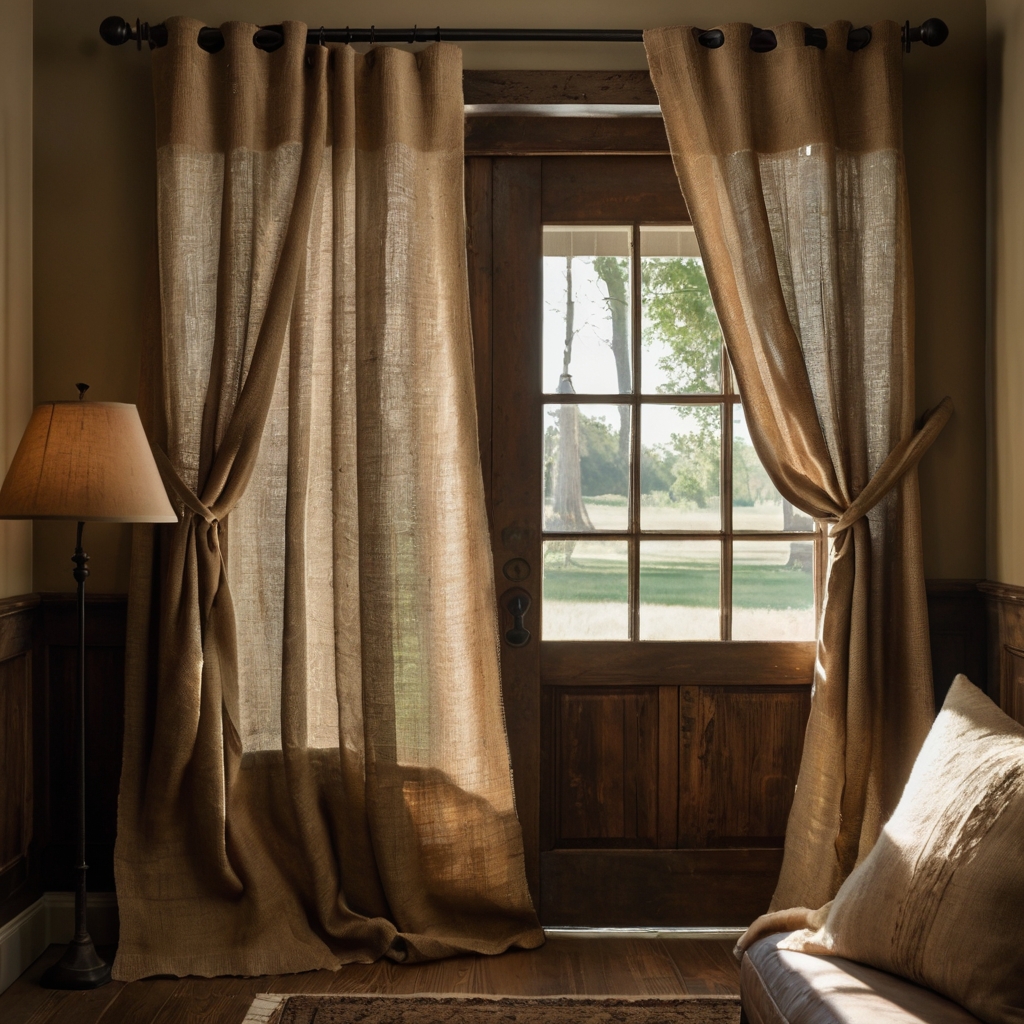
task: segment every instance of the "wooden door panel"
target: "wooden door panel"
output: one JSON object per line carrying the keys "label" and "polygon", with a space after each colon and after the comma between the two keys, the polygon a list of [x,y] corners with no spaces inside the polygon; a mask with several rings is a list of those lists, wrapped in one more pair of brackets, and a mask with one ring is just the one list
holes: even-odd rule
{"label": "wooden door panel", "polygon": [[679,847],[768,847],[781,845],[796,782],[810,700],[809,688],[768,688],[684,687],[680,691]]}
{"label": "wooden door panel", "polygon": [[813,679],[815,644],[811,642],[776,643],[755,641],[744,642],[696,641],[677,643],[630,644],[617,641],[591,641],[584,645],[574,641],[548,641],[541,645],[540,660],[542,679],[546,685],[621,686],[626,683],[645,685],[679,685],[798,686],[809,687]]}
{"label": "wooden door panel", "polygon": [[808,687],[623,687],[615,688],[553,687],[551,738],[555,748],[549,771],[551,808],[554,821],[548,848],[625,845],[679,848],[726,847],[775,847],[781,844],[796,782],[810,697]]}
{"label": "wooden door panel", "polygon": [[592,841],[653,846],[657,838],[658,729],[658,694],[654,688],[586,691],[573,688],[559,691],[555,703],[556,768],[554,773],[556,809],[555,846],[578,845]]}
{"label": "wooden door panel", "polygon": [[782,849],[623,850],[567,849],[541,853],[542,922],[549,926],[602,927],[744,927],[767,910],[781,867]]}

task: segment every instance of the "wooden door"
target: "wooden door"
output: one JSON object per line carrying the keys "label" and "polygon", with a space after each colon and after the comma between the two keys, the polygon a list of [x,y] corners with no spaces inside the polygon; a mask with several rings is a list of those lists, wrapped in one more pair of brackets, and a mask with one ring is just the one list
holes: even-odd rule
{"label": "wooden door", "polygon": [[809,706],[822,544],[810,521],[784,506],[753,453],[710,303],[696,244],[669,158],[661,156],[472,158],[467,161],[467,205],[481,444],[493,537],[495,578],[501,616],[503,685],[518,811],[523,827],[529,881],[544,925],[629,926],[742,926],[766,909],[776,880]]}

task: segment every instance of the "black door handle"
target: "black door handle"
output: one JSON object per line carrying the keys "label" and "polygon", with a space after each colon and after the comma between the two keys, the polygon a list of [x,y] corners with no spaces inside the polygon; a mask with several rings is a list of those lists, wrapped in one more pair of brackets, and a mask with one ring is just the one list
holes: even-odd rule
{"label": "black door handle", "polygon": [[513,593],[506,603],[506,608],[513,618],[513,627],[504,635],[508,644],[513,647],[522,647],[528,644],[531,638],[531,634],[524,624],[524,617],[531,605],[531,600],[528,594],[522,591],[518,591]]}

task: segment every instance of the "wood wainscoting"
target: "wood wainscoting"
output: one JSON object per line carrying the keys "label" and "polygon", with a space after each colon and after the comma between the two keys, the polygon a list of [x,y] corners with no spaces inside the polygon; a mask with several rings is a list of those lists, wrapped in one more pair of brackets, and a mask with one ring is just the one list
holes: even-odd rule
{"label": "wood wainscoting", "polygon": [[[45,892],[73,889],[75,810],[74,734],[77,718],[77,623],[75,594],[24,595],[0,600],[0,925],[15,917]],[[91,891],[113,891],[113,856],[123,728],[124,667],[126,600],[125,595],[89,595],[86,618],[87,726],[87,857]]]}
{"label": "wood wainscoting", "polygon": [[[75,697],[76,631],[74,594],[49,594],[0,599],[0,925],[12,918],[47,890],[70,890],[73,855],[73,727],[77,710]],[[1024,721],[1024,588],[959,580],[927,583],[936,697],[941,700],[957,672],[964,672],[1020,721]],[[113,890],[113,854],[122,744],[126,600],[123,595],[92,595],[87,608],[87,726],[90,889],[97,892]],[[607,728],[629,716],[675,713],[703,732],[710,717],[722,720],[716,747],[748,732],[757,716],[758,694],[736,692],[739,702],[719,714],[722,694],[715,687],[656,686],[634,707],[587,699],[585,690],[550,688],[546,727],[569,730],[577,743],[611,743],[608,756],[640,773],[655,752],[628,743],[629,735]],[[685,786],[638,793],[637,797],[608,802],[608,833],[648,834],[655,802],[663,828],[676,810],[675,829],[699,832],[698,839],[710,846],[713,830],[719,847],[734,834],[775,833],[779,807],[764,805],[765,823],[732,821],[725,808],[694,808],[687,803]],[[725,856],[734,860],[737,873],[756,872],[770,891],[777,861],[745,859],[744,849],[704,849],[682,854],[658,849],[660,839],[651,831],[652,866],[658,870],[682,872],[699,881],[709,858]],[[597,797],[585,790],[563,793],[553,827],[561,836],[576,832],[577,803]],[[581,871],[580,854],[554,850],[545,856],[544,872]],[[794,692],[790,716],[777,727],[791,731],[806,712],[801,694]],[[714,908],[701,908],[700,914],[716,924]],[[614,878],[593,878],[594,885],[614,885]],[[614,841],[597,835],[594,846],[614,845]],[[793,766],[779,765],[777,774],[789,777]],[[716,768],[710,761],[700,763],[706,772]]]}
{"label": "wood wainscoting", "polygon": [[1011,717],[1024,725],[1024,587],[982,581],[978,588],[985,598],[988,621],[988,663],[989,693]]}
{"label": "wood wainscoting", "polygon": [[36,782],[44,766],[38,758],[39,748],[34,728],[39,716],[34,714],[38,701],[34,688],[33,662],[37,597],[30,595],[0,600],[0,922],[17,914],[34,899],[39,884],[33,856],[35,849]]}
{"label": "wood wainscoting", "polygon": [[1000,693],[989,685],[985,597],[980,588],[989,585],[977,580],[950,580],[934,579],[926,581],[935,704],[936,709],[940,708],[956,674],[962,673],[998,703]]}
{"label": "wood wainscoting", "polygon": [[[87,855],[91,891],[114,891],[113,849],[116,832],[116,813],[122,756],[124,709],[124,657],[127,605],[126,595],[88,595],[86,619],[86,775]],[[39,658],[45,719],[42,731],[46,748],[46,776],[41,789],[45,797],[46,839],[42,859],[43,885],[48,890],[73,890],[74,843],[76,819],[74,732],[78,714],[77,688],[78,632],[75,594],[41,594],[38,612]]]}

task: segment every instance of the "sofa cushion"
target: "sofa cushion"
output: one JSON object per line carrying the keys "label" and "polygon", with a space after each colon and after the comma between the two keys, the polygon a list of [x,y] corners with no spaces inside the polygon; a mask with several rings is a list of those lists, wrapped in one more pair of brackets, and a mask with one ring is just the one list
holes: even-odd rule
{"label": "sofa cushion", "polygon": [[816,931],[795,932],[780,943],[780,947],[841,956],[908,978],[955,1000],[988,1024],[1024,1024],[1024,731],[963,676],[957,677],[918,757],[899,804],[870,853],[840,888],[823,925]]}
{"label": "sofa cushion", "polygon": [[920,986],[882,971],[838,957],[822,957],[780,949],[779,945],[786,937],[785,932],[753,943],[744,957],[741,968],[741,991],[743,1006],[751,1024],[978,1024],[978,1019],[956,1003]]}

